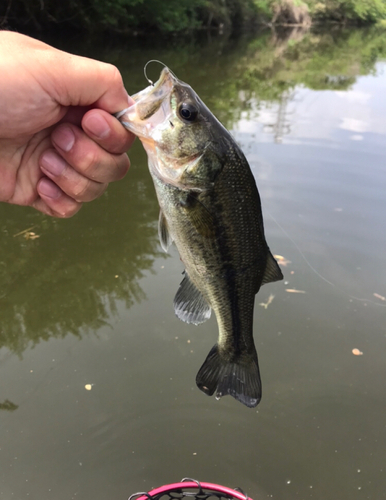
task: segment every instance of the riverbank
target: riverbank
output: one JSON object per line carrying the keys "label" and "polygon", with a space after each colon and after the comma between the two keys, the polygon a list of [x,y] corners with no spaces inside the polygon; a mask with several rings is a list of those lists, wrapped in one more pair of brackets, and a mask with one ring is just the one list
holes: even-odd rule
{"label": "riverbank", "polygon": [[121,36],[134,35],[152,32],[169,33],[178,33],[200,29],[232,29],[254,30],[261,26],[287,26],[296,25],[309,26],[316,23],[331,23],[361,25],[386,22],[386,3],[382,0],[167,0],[147,0],[143,3],[136,0],[122,0],[118,2],[106,2],[102,0],[77,0],[63,4],[52,0],[48,0],[43,3],[23,1],[15,2],[8,0],[0,8],[0,28],[17,30],[32,34],[60,30],[76,30],[88,35],[93,35],[105,33]]}

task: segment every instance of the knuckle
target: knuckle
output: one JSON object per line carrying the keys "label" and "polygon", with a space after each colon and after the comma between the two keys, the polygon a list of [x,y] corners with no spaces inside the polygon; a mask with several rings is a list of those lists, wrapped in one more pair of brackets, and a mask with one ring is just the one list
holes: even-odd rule
{"label": "knuckle", "polygon": [[90,186],[90,182],[88,179],[84,178],[80,180],[73,186],[72,190],[73,198],[77,201],[83,201],[87,196]]}
{"label": "knuckle", "polygon": [[96,168],[99,163],[97,152],[95,150],[91,150],[82,154],[82,156],[79,160],[78,164],[78,168],[82,174],[86,176],[90,179],[95,179],[96,175]]}
{"label": "knuckle", "polygon": [[71,197],[78,203],[91,201],[97,198],[102,195],[107,188],[108,184],[106,183],[97,183],[88,179],[83,178],[76,183],[72,188]]}
{"label": "knuckle", "polygon": [[121,74],[117,67],[115,65],[108,63],[107,62],[108,72],[109,70],[111,80],[115,83],[115,82],[122,85],[123,87],[123,82]]}

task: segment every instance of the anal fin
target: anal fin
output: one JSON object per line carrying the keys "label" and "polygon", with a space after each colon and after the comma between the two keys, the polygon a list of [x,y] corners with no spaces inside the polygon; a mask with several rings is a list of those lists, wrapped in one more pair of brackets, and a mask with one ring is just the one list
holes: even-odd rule
{"label": "anal fin", "polygon": [[211,317],[211,309],[210,307],[201,293],[193,283],[185,270],[185,275],[181,283],[174,299],[174,307],[176,316],[183,321],[187,323],[192,323],[196,325],[204,322]]}
{"label": "anal fin", "polygon": [[279,266],[275,258],[273,257],[272,253],[268,250],[267,258],[266,262],[266,266],[263,278],[261,285],[266,284],[272,282],[278,281],[283,279],[283,275]]}

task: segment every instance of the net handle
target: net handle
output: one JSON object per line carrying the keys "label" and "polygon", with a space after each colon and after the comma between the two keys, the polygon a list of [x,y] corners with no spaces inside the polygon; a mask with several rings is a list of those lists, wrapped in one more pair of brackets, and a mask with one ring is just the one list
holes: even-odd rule
{"label": "net handle", "polygon": [[174,490],[201,489],[199,488],[211,490],[219,493],[223,493],[229,496],[237,498],[239,500],[253,500],[241,492],[218,484],[204,482],[184,481],[185,482],[173,483],[156,488],[150,491],[146,494],[142,493],[134,500],[149,500],[149,496],[151,497]]}

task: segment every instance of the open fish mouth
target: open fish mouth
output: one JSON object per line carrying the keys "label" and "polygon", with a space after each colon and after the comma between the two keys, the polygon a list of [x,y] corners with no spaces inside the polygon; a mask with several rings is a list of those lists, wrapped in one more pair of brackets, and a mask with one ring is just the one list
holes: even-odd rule
{"label": "open fish mouth", "polygon": [[136,102],[127,108],[115,114],[115,116],[122,124],[126,128],[141,138],[150,138],[152,132],[156,126],[164,122],[171,112],[170,103],[170,96],[173,90],[175,84],[178,80],[166,66],[162,71],[159,79],[154,85],[150,85],[132,96],[132,99]]}

